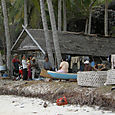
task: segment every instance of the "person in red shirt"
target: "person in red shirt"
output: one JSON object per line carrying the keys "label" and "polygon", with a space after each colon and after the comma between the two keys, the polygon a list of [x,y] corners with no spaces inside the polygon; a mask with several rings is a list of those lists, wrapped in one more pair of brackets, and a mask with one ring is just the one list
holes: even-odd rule
{"label": "person in red shirt", "polygon": [[14,54],[14,57],[12,61],[13,65],[13,75],[14,77],[18,77],[19,75],[19,66],[20,62],[18,58],[18,55],[16,54]]}

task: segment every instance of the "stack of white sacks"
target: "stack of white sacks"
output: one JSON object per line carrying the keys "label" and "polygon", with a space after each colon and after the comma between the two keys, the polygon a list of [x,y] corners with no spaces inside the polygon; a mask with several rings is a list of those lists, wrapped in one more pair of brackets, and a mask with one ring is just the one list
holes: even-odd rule
{"label": "stack of white sacks", "polygon": [[107,73],[107,80],[105,84],[106,85],[111,85],[115,84],[115,69],[110,69],[112,70],[108,70]]}
{"label": "stack of white sacks", "polygon": [[108,70],[107,73],[107,80],[105,84],[106,85],[114,85],[115,83],[115,54],[113,55],[111,55],[111,62],[112,66],[111,64],[111,70]]}

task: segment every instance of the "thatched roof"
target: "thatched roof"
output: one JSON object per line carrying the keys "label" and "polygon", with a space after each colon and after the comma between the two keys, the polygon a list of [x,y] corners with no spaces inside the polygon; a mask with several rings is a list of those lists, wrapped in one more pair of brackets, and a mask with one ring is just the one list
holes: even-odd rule
{"label": "thatched roof", "polygon": [[[71,54],[80,55],[85,55],[102,56],[108,56],[112,54],[115,54],[115,38],[98,37],[95,35],[91,36],[87,36],[83,34],[79,33],[71,32],[58,32],[60,48],[61,48],[61,53]],[[30,38],[27,34],[23,35],[17,42],[15,46],[14,46],[12,50],[39,50],[39,49],[35,44]],[[46,50],[46,46],[44,34],[44,31],[39,29],[28,29],[29,32],[34,38],[42,48],[45,52]],[[49,31],[50,35],[50,38],[53,51],[54,51],[54,49],[52,37],[52,33],[53,32]]]}

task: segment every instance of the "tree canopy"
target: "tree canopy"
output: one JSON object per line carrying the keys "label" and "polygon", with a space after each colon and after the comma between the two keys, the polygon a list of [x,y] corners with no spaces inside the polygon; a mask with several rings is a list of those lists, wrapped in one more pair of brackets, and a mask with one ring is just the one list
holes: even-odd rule
{"label": "tree canopy", "polygon": [[[85,21],[88,17],[89,12],[90,8],[89,8],[93,0],[66,0],[66,4],[67,20],[67,26],[68,24],[67,30],[72,31],[84,31],[85,27]],[[24,0],[6,0],[8,13],[9,23],[9,25],[15,27],[15,33],[16,33],[15,37],[19,34],[22,28],[22,24],[24,23]],[[27,13],[28,15],[28,27],[31,28],[43,28],[42,23],[40,9],[40,5],[39,0],[28,0],[28,5],[27,3],[28,9]],[[96,12],[97,9],[95,8],[103,7],[104,9],[104,4],[105,0],[96,0],[96,1],[93,6],[93,12],[94,14],[98,13],[98,15],[104,14],[103,13],[99,13],[99,11]],[[56,24],[57,24],[58,16],[58,0],[53,0],[54,13],[55,13],[56,20]],[[50,19],[48,11],[48,9],[47,5],[46,0],[45,1],[45,8],[47,19],[48,24],[48,28],[51,29]],[[4,32],[3,23],[3,17],[1,7],[0,8],[0,25],[1,23],[0,29],[0,33],[2,33]],[[102,16],[101,17],[99,20],[103,21]],[[110,2],[113,0],[108,0],[110,4]],[[63,14],[62,12],[62,16],[63,18]],[[94,19],[93,17],[93,21],[95,21]],[[96,22],[92,22],[93,24]],[[94,34],[98,34],[100,33],[96,33]],[[110,14],[109,17],[111,17]]]}

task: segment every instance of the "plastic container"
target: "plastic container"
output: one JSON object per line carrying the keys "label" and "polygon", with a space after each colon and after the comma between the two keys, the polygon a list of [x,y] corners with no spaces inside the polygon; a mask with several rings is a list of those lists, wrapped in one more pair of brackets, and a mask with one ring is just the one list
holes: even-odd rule
{"label": "plastic container", "polygon": [[0,66],[0,71],[5,71],[6,70],[6,66]]}
{"label": "plastic container", "polygon": [[8,77],[8,74],[6,73],[4,73],[2,77]]}

